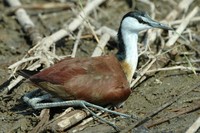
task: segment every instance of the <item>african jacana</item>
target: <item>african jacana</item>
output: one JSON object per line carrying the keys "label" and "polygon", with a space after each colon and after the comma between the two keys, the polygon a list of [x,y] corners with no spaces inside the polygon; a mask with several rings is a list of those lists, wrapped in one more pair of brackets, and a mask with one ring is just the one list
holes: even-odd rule
{"label": "african jacana", "polygon": [[[30,79],[31,82],[53,95],[60,98],[64,100],[79,100],[102,106],[109,105],[116,106],[124,102],[128,98],[131,93],[131,89],[129,85],[137,66],[138,58],[137,44],[138,38],[138,33],[141,31],[153,28],[159,28],[168,30],[172,30],[172,28],[160,23],[153,20],[145,13],[140,11],[131,11],[125,15],[122,19],[118,32],[119,50],[116,55],[109,55],[97,57],[83,58],[67,58],[62,60],[56,64],[38,73],[33,75],[31,71],[23,70],[19,71],[20,74],[25,77]],[[42,104],[36,103],[42,99],[42,98],[36,102],[31,102],[29,98],[27,101],[35,108],[39,108],[55,106],[63,106],[63,104],[55,103]],[[65,103],[69,103],[68,101]]]}

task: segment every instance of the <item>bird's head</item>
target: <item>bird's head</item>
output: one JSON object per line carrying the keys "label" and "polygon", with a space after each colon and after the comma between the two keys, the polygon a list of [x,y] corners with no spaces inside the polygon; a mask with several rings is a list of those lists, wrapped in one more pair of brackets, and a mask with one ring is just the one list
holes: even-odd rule
{"label": "bird's head", "polygon": [[141,31],[153,28],[157,28],[169,30],[171,30],[173,29],[168,26],[164,24],[158,22],[150,18],[150,16],[144,12],[140,11],[131,11],[124,15],[124,16],[121,22],[121,27],[120,25],[121,30],[127,30],[125,31],[135,32],[137,33]]}

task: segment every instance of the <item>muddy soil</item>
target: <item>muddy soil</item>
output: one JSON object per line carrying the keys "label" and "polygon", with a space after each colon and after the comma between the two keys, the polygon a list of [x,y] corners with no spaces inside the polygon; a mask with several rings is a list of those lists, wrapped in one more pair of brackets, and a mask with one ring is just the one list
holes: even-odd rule
{"label": "muddy soil", "polygon": [[[125,103],[123,110],[130,114],[134,114],[143,119],[144,117],[183,92],[195,86],[196,83],[200,81],[199,73],[196,73],[179,70],[175,70],[173,71],[162,71],[150,76],[140,84],[133,88],[134,91]],[[17,21],[6,2],[0,1],[0,79],[0,84],[3,84],[9,77],[9,73],[8,66],[21,59],[32,46],[30,41]],[[13,132],[30,132],[36,126],[39,121],[37,117],[40,113],[40,111],[35,111],[24,103],[21,98],[26,93],[36,88],[26,83],[22,83],[9,94],[0,93],[0,132],[4,133]],[[60,29],[63,23],[70,22],[75,16],[72,11],[66,10],[60,10],[52,11],[28,9],[27,11],[33,21],[41,33],[45,36],[47,36]],[[105,25],[116,30],[117,30],[121,19],[124,14],[129,11],[132,10],[125,1],[115,0],[117,1],[109,1],[102,5],[91,17],[96,19],[94,25],[98,28]],[[153,126],[147,129],[143,127],[134,132],[170,132],[179,133],[186,131],[191,125],[200,115],[200,110],[198,109],[179,116],[161,124]],[[182,111],[199,105],[200,94],[199,87],[193,91],[183,96],[177,101],[169,107],[155,116],[151,121],[172,116],[177,114]],[[156,20],[162,20],[174,8],[176,4],[181,1],[177,0],[171,3],[165,0],[161,0],[159,1],[153,0],[156,8]],[[90,56],[97,44],[94,38],[81,39],[81,44],[78,49],[77,53],[77,57]],[[69,55],[72,51],[74,40],[69,40],[65,39],[57,43],[56,51],[57,55]],[[79,132],[115,132],[112,128],[104,124],[91,122],[87,128]],[[195,34],[200,35],[200,22],[193,22],[188,26]],[[150,13],[150,6],[138,1],[134,5],[135,8],[146,11],[146,12]],[[119,118],[115,118],[116,124],[121,126],[121,128],[125,128],[133,122]],[[187,61],[183,54],[178,54],[173,61],[170,62],[166,67],[170,66],[177,61]],[[44,3],[48,1],[43,0],[39,1],[21,0],[23,4]],[[117,50],[115,46],[109,44],[106,48],[106,54]],[[197,59],[200,57],[193,54],[195,52],[188,48],[189,57]],[[196,5],[200,5],[200,1],[195,0],[188,10],[189,13]],[[192,45],[197,49],[200,50],[199,44],[198,40],[193,39]],[[90,30],[86,28],[83,34],[91,34]],[[39,13],[46,16],[41,20],[38,16]],[[200,66],[197,62],[194,67],[198,67]],[[140,62],[138,68],[142,65]]]}

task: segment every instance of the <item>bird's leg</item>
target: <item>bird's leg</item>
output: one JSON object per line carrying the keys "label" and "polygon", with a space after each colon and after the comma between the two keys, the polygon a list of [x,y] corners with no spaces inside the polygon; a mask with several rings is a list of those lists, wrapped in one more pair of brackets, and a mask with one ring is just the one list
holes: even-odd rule
{"label": "bird's leg", "polygon": [[[27,104],[32,106],[34,109],[38,109],[36,108],[35,108],[37,104],[38,103],[42,101],[51,99],[52,97],[53,96],[47,93],[42,95],[41,96],[42,92],[40,89],[36,89],[38,90],[35,90],[25,94],[23,97],[23,101],[27,103]],[[40,94],[40,96],[37,95]]]}
{"label": "bird's leg", "polygon": [[[42,93],[43,92],[39,89],[28,93],[23,97],[24,102],[25,102],[31,106],[35,109],[39,109],[55,107],[61,107],[70,106],[74,106],[85,107],[83,106],[92,107],[98,109],[102,111],[117,115],[124,117],[129,118],[137,119],[138,118],[132,115],[129,115],[122,113],[110,110],[106,108],[104,108],[100,106],[87,102],[83,100],[76,100],[64,101],[60,101],[60,99],[55,100],[53,100],[57,102],[41,103],[39,102],[46,100],[50,100],[54,97],[48,93],[43,93],[44,95],[39,96],[37,95]],[[36,98],[35,94],[36,95],[38,96]]]}
{"label": "bird's leg", "polygon": [[[82,107],[87,106],[95,108],[100,110],[106,112],[117,115],[124,117],[129,118],[137,119],[138,118],[131,115],[129,115],[122,113],[110,110],[106,108],[104,108],[100,106],[93,104],[82,100],[78,100],[62,101],[58,102],[46,103],[37,103],[36,104],[35,99],[38,99],[36,98],[33,99],[35,101],[33,102],[26,102],[30,105],[35,109],[41,109],[45,108],[58,107],[73,106],[77,106]],[[47,95],[45,95],[38,98],[44,98],[47,99],[45,98],[49,96]],[[27,100],[24,102],[28,101],[32,101],[32,99],[31,99],[28,100]]]}
{"label": "bird's leg", "polygon": [[[38,96],[38,92],[39,93],[41,94],[41,90],[36,90],[31,92],[30,92],[26,94],[23,98],[24,101],[35,109],[39,109],[55,107],[59,107],[74,106],[82,107],[86,109],[95,117],[99,119],[103,122],[106,123],[111,126],[116,130],[118,131],[119,130],[117,126],[116,126],[112,123],[98,116],[91,110],[87,107],[92,107],[102,111],[117,115],[124,117],[129,118],[137,119],[138,118],[132,115],[129,115],[122,113],[110,110],[106,108],[104,108],[100,106],[87,102],[83,100],[78,100],[62,101],[58,101],[59,99],[56,101],[58,102],[41,103],[42,101],[47,100],[52,100],[50,99],[54,97],[53,96],[47,93],[43,94],[45,95]],[[34,96],[37,95],[37,97]]]}
{"label": "bird's leg", "polygon": [[38,97],[40,98],[36,98],[28,99],[27,101],[27,97],[25,102],[26,102],[30,105],[35,109],[40,109],[45,108],[56,107],[73,106],[79,106],[84,108],[90,112],[93,116],[97,118],[104,123],[105,123],[111,126],[117,131],[119,131],[119,128],[114,124],[97,115],[91,110],[86,106],[90,106],[95,108],[100,109],[106,112],[115,113],[113,114],[121,115],[125,117],[125,116],[131,117],[129,116],[128,115],[113,111],[107,109],[96,105],[94,107],[93,104],[91,104],[87,102],[81,100],[65,101],[60,102],[46,103],[36,103],[36,101],[41,101],[42,98],[46,98],[45,99],[49,96],[46,95],[48,94]]}

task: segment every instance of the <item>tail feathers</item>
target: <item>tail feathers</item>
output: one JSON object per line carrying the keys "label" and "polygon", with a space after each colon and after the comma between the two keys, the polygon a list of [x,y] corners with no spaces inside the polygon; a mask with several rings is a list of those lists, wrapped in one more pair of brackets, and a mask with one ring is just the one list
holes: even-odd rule
{"label": "tail feathers", "polygon": [[26,78],[29,78],[34,75],[38,73],[40,71],[35,71],[27,70],[23,69],[25,70],[18,70],[17,73],[18,74]]}

